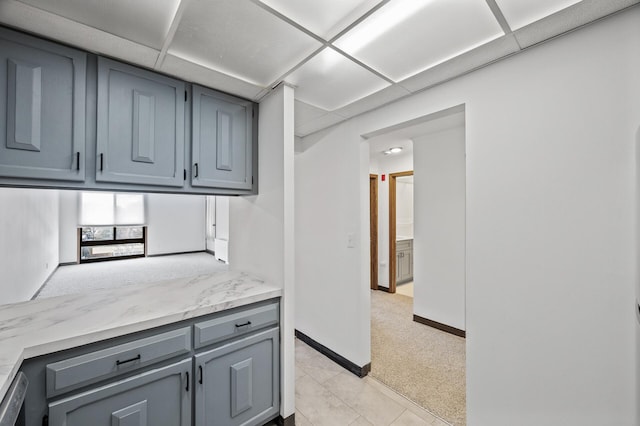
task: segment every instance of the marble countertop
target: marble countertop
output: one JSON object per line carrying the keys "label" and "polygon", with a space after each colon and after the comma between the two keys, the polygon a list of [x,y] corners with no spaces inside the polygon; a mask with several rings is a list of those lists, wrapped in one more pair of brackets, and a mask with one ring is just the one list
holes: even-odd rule
{"label": "marble countertop", "polygon": [[132,285],[88,293],[67,295],[0,306],[0,401],[4,397],[23,360],[34,357],[135,332],[272,298],[282,296],[282,289],[245,273],[234,271],[222,271],[208,275],[174,279],[150,284]]}

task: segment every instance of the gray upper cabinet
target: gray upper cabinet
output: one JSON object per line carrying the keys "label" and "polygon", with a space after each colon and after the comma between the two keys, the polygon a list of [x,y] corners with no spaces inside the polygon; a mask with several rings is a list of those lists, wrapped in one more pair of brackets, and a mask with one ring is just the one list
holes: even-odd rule
{"label": "gray upper cabinet", "polygon": [[252,131],[253,121],[253,103],[219,93],[209,89],[194,85],[192,100],[192,157],[191,184],[195,187],[205,187],[244,190],[251,190],[253,181],[253,135]]}
{"label": "gray upper cabinet", "polygon": [[85,181],[85,113],[86,53],[0,28],[0,177],[36,179],[50,179],[58,181]]}
{"label": "gray upper cabinet", "polygon": [[97,147],[96,156],[96,181],[182,187],[184,183],[184,109],[185,83],[181,81],[138,68],[100,57],[98,61]]}

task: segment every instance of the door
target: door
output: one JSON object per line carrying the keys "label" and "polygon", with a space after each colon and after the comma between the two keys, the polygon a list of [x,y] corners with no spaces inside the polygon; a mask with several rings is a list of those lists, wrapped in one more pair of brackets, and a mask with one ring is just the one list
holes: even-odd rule
{"label": "door", "polygon": [[147,426],[166,425],[191,426],[191,402],[192,384],[189,377],[192,364],[191,358],[162,368],[153,370],[66,398],[49,404],[49,426]]}
{"label": "door", "polygon": [[376,290],[378,289],[378,192],[377,175],[371,173],[370,178],[370,255],[370,285],[371,289]]}
{"label": "door", "polygon": [[218,93],[194,84],[192,103],[192,175],[191,184],[195,187],[204,187],[251,190],[253,182],[252,124],[253,106],[251,102]]}
{"label": "door", "polygon": [[232,426],[250,424],[261,424],[279,414],[279,328],[273,328],[197,355],[195,359],[196,398],[195,407],[195,426]]}
{"label": "door", "polygon": [[86,57],[85,53],[9,31],[0,28],[0,176],[6,177],[48,179],[80,182],[85,180],[85,109]]}
{"label": "door", "polygon": [[184,118],[185,86],[184,82],[104,58],[98,58],[98,102],[96,181],[145,184],[178,187],[183,187],[186,173],[184,169]]}

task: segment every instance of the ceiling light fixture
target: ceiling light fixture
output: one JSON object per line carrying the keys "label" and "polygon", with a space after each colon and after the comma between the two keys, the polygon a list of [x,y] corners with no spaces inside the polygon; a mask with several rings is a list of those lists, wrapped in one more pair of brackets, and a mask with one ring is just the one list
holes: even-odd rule
{"label": "ceiling light fixture", "polygon": [[401,147],[392,147],[387,150],[383,151],[383,154],[387,155],[391,154],[395,154],[399,153],[404,149]]}

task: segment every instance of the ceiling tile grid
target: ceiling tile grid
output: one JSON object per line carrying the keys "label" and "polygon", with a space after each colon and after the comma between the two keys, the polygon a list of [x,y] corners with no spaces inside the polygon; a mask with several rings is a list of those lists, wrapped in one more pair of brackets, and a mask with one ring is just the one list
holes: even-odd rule
{"label": "ceiling tile grid", "polygon": [[463,74],[636,4],[637,0],[293,0],[0,0],[0,23],[67,43],[91,51],[147,67],[258,102],[283,80],[296,87],[296,135],[304,136],[344,120]]}

